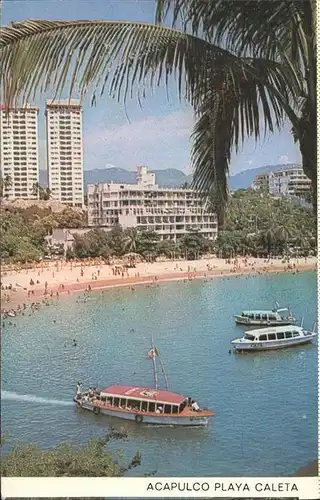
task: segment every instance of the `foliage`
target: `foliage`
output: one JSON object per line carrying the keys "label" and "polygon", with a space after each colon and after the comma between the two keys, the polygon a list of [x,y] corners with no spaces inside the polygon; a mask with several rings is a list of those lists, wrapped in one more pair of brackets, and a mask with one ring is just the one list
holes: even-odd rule
{"label": "foliage", "polygon": [[10,175],[8,174],[6,174],[4,178],[1,175],[0,178],[0,198],[2,198],[5,196],[7,197],[8,195],[4,193],[12,186],[12,180]]}
{"label": "foliage", "polygon": [[314,251],[316,244],[316,218],[306,209],[295,205],[289,200],[285,198],[274,199],[269,194],[249,189],[236,191],[231,197],[227,207],[224,225],[217,238],[216,247],[217,253],[224,257],[238,254],[242,255],[246,254],[263,255],[273,254],[280,255],[292,251],[304,255],[308,255],[310,251]]}
{"label": "foliage", "polygon": [[85,219],[83,214],[67,208],[60,213],[53,213],[50,208],[40,208],[35,205],[25,209],[19,208],[7,208],[1,207],[0,214],[0,259],[12,262],[23,262],[37,260],[43,258],[47,251],[47,244],[45,238],[54,228],[63,227],[83,227]]}
{"label": "foliage", "polygon": [[56,98],[68,89],[70,97],[75,88],[81,97],[92,88],[92,103],[96,102],[98,95],[108,91],[111,96],[127,101],[136,87],[138,100],[145,96],[147,87],[152,89],[164,81],[166,86],[171,75],[176,77],[179,97],[184,96],[194,109],[196,121],[192,135],[193,142],[192,155],[195,188],[208,192],[214,187],[219,198],[218,210],[224,210],[227,198],[227,177],[232,149],[238,148],[246,137],[251,136],[257,139],[262,128],[272,131],[283,125],[285,118],[290,120],[294,133],[300,145],[305,173],[316,183],[316,136],[315,115],[316,111],[315,8],[313,0],[280,0],[277,4],[255,0],[204,2],[200,0],[158,0],[157,21],[165,24],[168,12],[173,9],[173,24],[183,30],[157,25],[130,22],[98,21],[33,21],[16,22],[2,29],[0,47],[0,74],[5,75],[4,100],[8,107],[20,98],[25,101],[37,91],[44,92],[53,90]]}
{"label": "foliage", "polygon": [[140,465],[141,461],[141,457],[139,453],[134,456],[128,464],[121,464],[119,459],[114,453],[110,454],[105,448],[111,440],[114,440],[126,438],[126,434],[111,429],[103,438],[90,439],[88,443],[82,446],[74,447],[69,443],[63,443],[55,448],[46,450],[41,449],[35,444],[18,444],[9,452],[2,452],[1,469],[2,476],[23,477],[55,477],[59,476],[98,477],[122,476],[128,471]]}
{"label": "foliage", "polygon": [[42,200],[46,201],[50,199],[51,195],[51,190],[48,188],[43,188],[38,182],[33,184],[33,192],[32,194],[41,200]]}

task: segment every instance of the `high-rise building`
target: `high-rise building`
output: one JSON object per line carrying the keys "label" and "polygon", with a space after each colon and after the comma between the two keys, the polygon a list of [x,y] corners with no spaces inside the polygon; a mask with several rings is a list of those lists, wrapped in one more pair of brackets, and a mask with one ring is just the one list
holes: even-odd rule
{"label": "high-rise building", "polygon": [[83,152],[82,129],[82,108],[79,100],[73,99],[66,99],[64,100],[46,100],[46,107],[47,139],[47,155],[48,185],[51,192],[52,199],[59,201],[67,205],[81,207],[83,206]]}
{"label": "high-rise building", "polygon": [[146,167],[138,167],[137,184],[104,183],[87,185],[88,199],[88,225],[104,227],[110,229],[116,224],[120,224],[124,229],[136,226],[139,230],[154,231],[159,234],[161,240],[165,239],[176,240],[193,230],[199,231],[205,238],[213,240],[217,237],[218,226],[216,214],[211,211],[204,197],[191,189],[177,188],[163,188],[155,184],[155,175],[147,172]]}
{"label": "high-rise building", "polygon": [[38,108],[28,104],[21,108],[14,108],[7,110],[2,104],[0,107],[0,158],[1,176],[4,181],[4,196],[10,199],[22,198],[25,199],[37,199],[38,195],[33,188],[34,184],[39,182],[38,132]]}

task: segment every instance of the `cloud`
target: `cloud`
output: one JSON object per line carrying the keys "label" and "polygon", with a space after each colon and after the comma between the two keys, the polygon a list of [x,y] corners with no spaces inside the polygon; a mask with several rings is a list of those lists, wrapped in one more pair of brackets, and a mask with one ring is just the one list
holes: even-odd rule
{"label": "cloud", "polygon": [[143,146],[149,146],[160,141],[175,140],[181,138],[188,138],[192,129],[193,121],[192,111],[177,111],[165,116],[157,117],[151,116],[141,120],[112,127],[98,127],[90,133],[85,135],[84,139],[86,148],[88,150],[97,146],[102,145],[108,148],[128,147],[133,146],[137,148]]}
{"label": "cloud", "polygon": [[287,155],[283,155],[279,156],[278,160],[279,164],[287,164],[289,161],[289,159]]}

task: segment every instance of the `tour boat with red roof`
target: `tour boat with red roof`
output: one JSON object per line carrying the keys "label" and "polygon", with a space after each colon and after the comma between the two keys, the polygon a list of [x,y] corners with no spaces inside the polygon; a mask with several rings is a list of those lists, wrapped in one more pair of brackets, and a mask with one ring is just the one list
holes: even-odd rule
{"label": "tour boat with red roof", "polygon": [[203,426],[208,424],[209,418],[213,416],[213,412],[207,409],[201,409],[196,401],[187,396],[168,391],[168,384],[163,362],[160,360],[162,370],[166,384],[166,390],[158,389],[158,380],[156,366],[156,357],[159,357],[159,352],[154,346],[152,341],[152,348],[148,353],[148,358],[153,360],[154,368],[155,388],[141,387],[130,385],[111,385],[103,389],[90,388],[82,393],[79,381],[77,387],[77,392],[74,398],[77,407],[94,412],[97,415],[101,414],[120,418],[128,420],[133,420],[138,423],[169,425],[198,426]]}

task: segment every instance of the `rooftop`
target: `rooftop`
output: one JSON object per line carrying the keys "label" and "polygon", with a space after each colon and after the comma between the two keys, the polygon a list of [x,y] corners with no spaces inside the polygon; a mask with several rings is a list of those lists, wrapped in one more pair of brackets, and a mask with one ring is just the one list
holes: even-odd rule
{"label": "rooftop", "polygon": [[132,386],[116,385],[112,385],[100,391],[102,393],[130,399],[148,400],[148,401],[152,400],[170,404],[180,404],[185,400],[186,396],[162,390],[157,390],[150,388]]}

